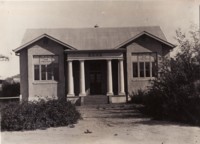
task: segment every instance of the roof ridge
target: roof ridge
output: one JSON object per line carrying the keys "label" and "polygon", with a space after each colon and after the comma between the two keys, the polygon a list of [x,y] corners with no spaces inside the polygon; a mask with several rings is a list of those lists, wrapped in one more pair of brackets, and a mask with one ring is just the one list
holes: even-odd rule
{"label": "roof ridge", "polygon": [[83,28],[79,27],[67,28],[68,27],[50,28],[31,28],[27,29],[25,33],[21,44],[23,45],[35,39],[36,38],[41,37],[41,35],[46,36],[48,35],[53,38],[58,40],[63,43],[70,45],[70,46],[79,50],[98,49],[109,49],[114,48],[119,45],[134,37],[143,31],[145,31],[165,41],[167,41],[166,37],[162,31],[160,26],[156,25],[152,26],[132,26],[110,27],[103,27],[97,28],[87,27]]}
{"label": "roof ridge", "polygon": [[96,28],[92,27],[64,27],[50,28],[41,28],[43,27],[39,28],[29,28],[26,30],[39,30],[44,29],[42,30],[47,30],[52,29],[50,30],[59,29],[108,29],[106,28],[111,29],[116,29],[123,28],[121,29],[126,28],[151,28],[149,27],[154,28],[152,27],[156,28],[160,28],[161,27],[157,25],[153,25],[151,26],[124,26],[120,27],[122,26],[118,27],[100,27]]}

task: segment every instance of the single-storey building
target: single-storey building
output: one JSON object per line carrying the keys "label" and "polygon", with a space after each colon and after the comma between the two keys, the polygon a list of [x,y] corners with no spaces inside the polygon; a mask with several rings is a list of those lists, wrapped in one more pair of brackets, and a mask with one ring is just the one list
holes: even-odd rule
{"label": "single-storey building", "polygon": [[67,28],[45,29],[28,29],[25,34],[21,46],[13,51],[20,57],[21,92],[23,101],[34,100],[39,97],[42,98],[65,98],[69,100],[74,100],[81,99],[82,102],[86,101],[88,97],[106,96],[108,98],[108,102],[113,103],[126,102],[129,95],[141,89],[147,89],[151,80],[158,76],[159,66],[162,62],[164,58],[168,58],[170,50],[176,46],[170,43],[169,44],[159,26],[150,26],[148,27],[130,27],[108,28]]}

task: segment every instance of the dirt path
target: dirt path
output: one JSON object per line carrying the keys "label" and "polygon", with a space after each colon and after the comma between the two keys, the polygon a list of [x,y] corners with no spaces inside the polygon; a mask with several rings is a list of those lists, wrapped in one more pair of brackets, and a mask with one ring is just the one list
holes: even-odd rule
{"label": "dirt path", "polygon": [[2,144],[196,144],[200,143],[200,127],[195,127],[166,122],[162,122],[154,121],[144,116],[134,109],[134,105],[108,105],[106,106],[84,106],[78,107],[79,111],[82,113],[83,119],[79,121],[77,125],[72,126],[55,128],[50,128],[46,130],[41,130],[21,132],[2,132],[1,136],[2,140]]}

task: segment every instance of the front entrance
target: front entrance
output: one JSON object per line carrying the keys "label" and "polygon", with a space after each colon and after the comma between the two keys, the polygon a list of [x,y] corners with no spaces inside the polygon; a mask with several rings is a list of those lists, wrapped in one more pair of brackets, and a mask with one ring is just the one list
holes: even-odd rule
{"label": "front entrance", "polygon": [[102,87],[101,78],[102,77],[100,72],[90,72],[90,94],[93,95],[102,94],[102,90],[101,85]]}
{"label": "front entrance", "polygon": [[93,95],[98,95],[102,94],[102,71],[101,66],[102,68],[101,61],[94,61],[90,63],[90,94]]}

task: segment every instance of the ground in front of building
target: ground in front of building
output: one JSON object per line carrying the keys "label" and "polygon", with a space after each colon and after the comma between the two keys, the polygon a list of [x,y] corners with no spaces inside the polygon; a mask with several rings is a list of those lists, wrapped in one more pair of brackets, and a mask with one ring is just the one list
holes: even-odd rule
{"label": "ground in front of building", "polygon": [[151,120],[151,118],[145,116],[135,109],[135,105],[125,104],[112,104],[108,105],[99,105],[81,106],[76,108],[81,112],[83,119],[78,122],[78,124],[72,125],[67,127],[51,128],[44,130],[40,130],[20,132],[1,132],[1,144],[53,144],[57,143],[62,144],[112,144],[172,144],[195,144],[200,143],[200,128],[191,126],[184,125],[177,123],[158,121]]}

